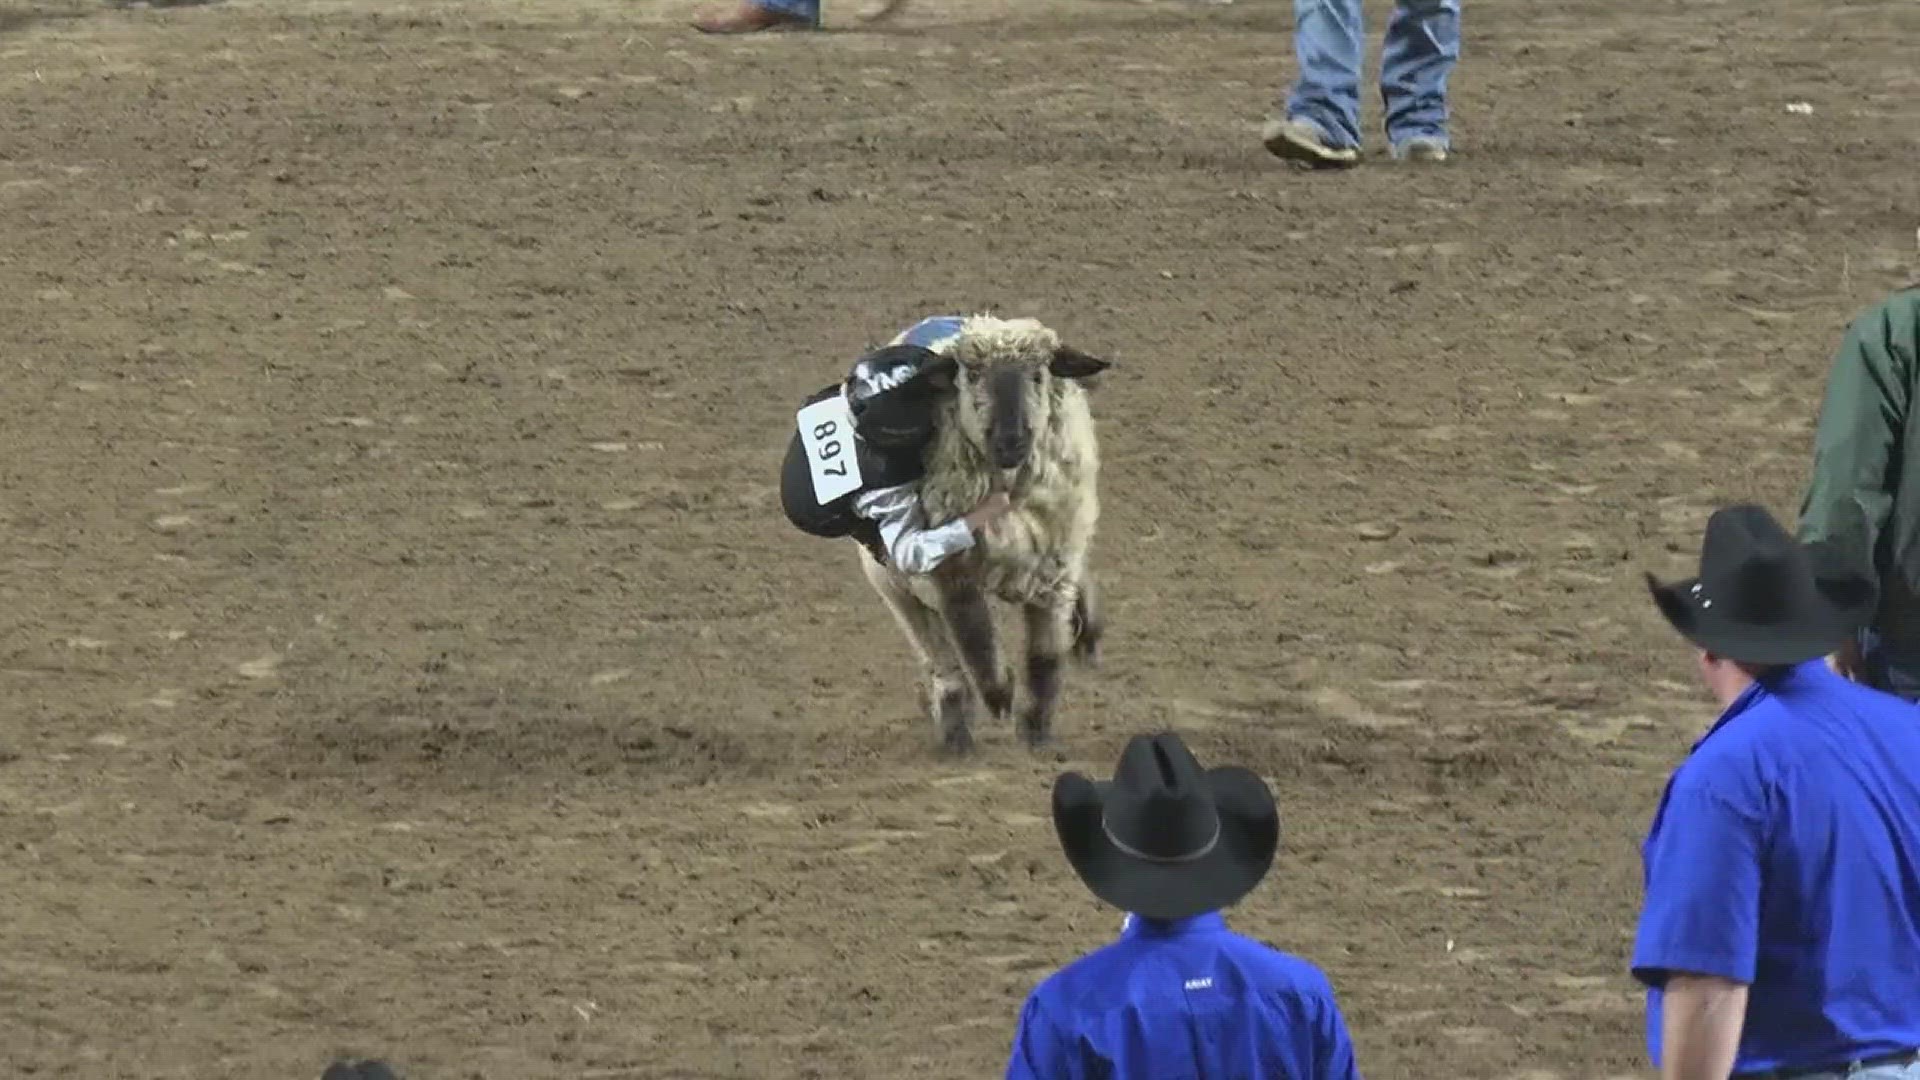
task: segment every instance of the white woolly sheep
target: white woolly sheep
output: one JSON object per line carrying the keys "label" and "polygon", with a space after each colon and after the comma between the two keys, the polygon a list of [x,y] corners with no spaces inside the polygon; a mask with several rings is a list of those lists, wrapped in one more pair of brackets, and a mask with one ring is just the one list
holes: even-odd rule
{"label": "white woolly sheep", "polygon": [[988,597],[1021,607],[1027,631],[1026,680],[1030,702],[1017,723],[1020,734],[1031,747],[1047,743],[1061,685],[1062,660],[1069,649],[1082,661],[1096,662],[1105,624],[1087,567],[1097,522],[1099,447],[1082,381],[1109,367],[1108,362],[1064,346],[1055,332],[1033,319],[1006,320],[984,315],[966,318],[956,336],[937,348],[957,360],[953,393],[943,396],[936,439],[928,450],[921,494],[928,522],[955,520],[995,490],[1009,494],[1013,509],[986,529],[979,543],[925,575],[910,576],[879,563],[862,547],[860,556],[868,580],[887,603],[921,660],[927,680],[927,706],[946,750],[960,754],[972,748],[971,719],[978,699],[997,720],[1013,713],[1013,676],[1002,660]]}

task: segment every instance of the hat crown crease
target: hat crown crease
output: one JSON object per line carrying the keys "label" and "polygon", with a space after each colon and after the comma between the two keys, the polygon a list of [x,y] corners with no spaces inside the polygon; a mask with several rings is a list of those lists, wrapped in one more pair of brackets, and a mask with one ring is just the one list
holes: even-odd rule
{"label": "hat crown crease", "polygon": [[[1803,575],[1795,573],[1798,561],[1787,555],[1769,554],[1747,559],[1733,569],[1726,592],[1736,604],[1734,613],[1743,621],[1766,624],[1778,623],[1788,618],[1796,606],[1790,602],[1790,594],[1799,592]],[[1712,593],[1708,592],[1705,599],[1712,599]]]}
{"label": "hat crown crease", "polygon": [[1198,764],[1157,738],[1133,749],[1123,761],[1113,796],[1102,809],[1101,826],[1109,842],[1129,857],[1157,863],[1177,863],[1197,860],[1212,852],[1221,840],[1222,824],[1203,783]]}

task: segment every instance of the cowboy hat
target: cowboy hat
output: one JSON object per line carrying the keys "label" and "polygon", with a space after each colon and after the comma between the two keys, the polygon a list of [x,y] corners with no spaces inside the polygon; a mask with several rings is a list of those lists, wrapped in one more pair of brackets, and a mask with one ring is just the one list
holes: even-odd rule
{"label": "cowboy hat", "polygon": [[1130,739],[1110,781],[1096,781],[1074,771],[1059,776],[1052,790],[1054,826],[1068,861],[1096,897],[1129,913],[1162,920],[1183,918],[1228,907],[1249,893],[1268,872],[1278,846],[1280,823],[1273,795],[1257,774],[1241,767],[1202,768],[1177,734],[1166,733]]}
{"label": "cowboy hat", "polygon": [[1746,503],[1715,511],[1706,525],[1698,576],[1664,585],[1648,573],[1645,580],[1656,604],[1672,626],[1694,644],[1721,657],[1750,664],[1793,664],[1831,653],[1850,638],[1872,613],[1877,586],[1870,578],[1829,567],[1825,550],[1799,545],[1764,508]]}

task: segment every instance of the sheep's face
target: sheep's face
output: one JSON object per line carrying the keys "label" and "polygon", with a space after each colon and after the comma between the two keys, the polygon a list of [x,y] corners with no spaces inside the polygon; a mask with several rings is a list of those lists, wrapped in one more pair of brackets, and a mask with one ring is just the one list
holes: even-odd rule
{"label": "sheep's face", "polygon": [[965,341],[956,349],[959,422],[969,441],[982,449],[995,468],[1011,472],[1024,466],[1031,455],[1037,433],[1050,424],[1059,389],[1057,380],[1082,380],[1109,367],[1108,362],[1056,343],[1051,334],[1034,334],[1025,340],[999,341],[986,348],[968,348]]}

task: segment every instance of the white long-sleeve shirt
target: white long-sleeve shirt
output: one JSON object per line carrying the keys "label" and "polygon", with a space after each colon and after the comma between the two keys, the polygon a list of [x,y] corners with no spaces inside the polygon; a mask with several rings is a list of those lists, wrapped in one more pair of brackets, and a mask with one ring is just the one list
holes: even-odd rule
{"label": "white long-sleeve shirt", "polygon": [[862,518],[876,522],[891,564],[903,573],[922,574],[929,572],[950,556],[974,546],[975,538],[966,520],[959,518],[939,527],[927,528],[918,493],[920,484],[916,482],[862,492],[854,499],[854,509]]}

